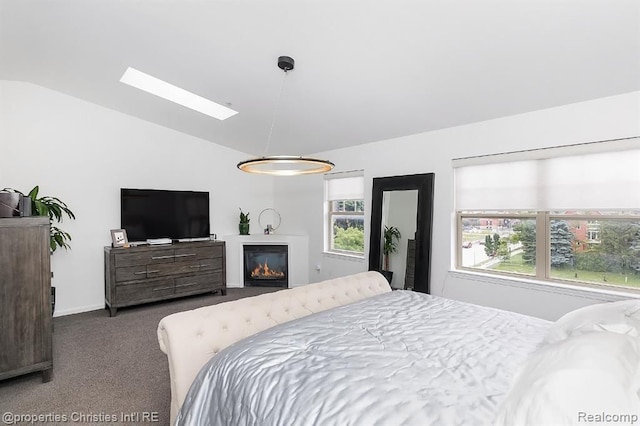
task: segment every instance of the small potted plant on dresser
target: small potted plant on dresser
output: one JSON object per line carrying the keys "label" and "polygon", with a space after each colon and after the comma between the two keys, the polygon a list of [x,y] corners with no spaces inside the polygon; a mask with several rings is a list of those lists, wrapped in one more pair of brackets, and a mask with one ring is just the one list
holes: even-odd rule
{"label": "small potted plant on dresser", "polygon": [[249,213],[244,213],[240,207],[240,215],[239,230],[239,234],[242,235],[249,235],[250,221],[249,217]]}

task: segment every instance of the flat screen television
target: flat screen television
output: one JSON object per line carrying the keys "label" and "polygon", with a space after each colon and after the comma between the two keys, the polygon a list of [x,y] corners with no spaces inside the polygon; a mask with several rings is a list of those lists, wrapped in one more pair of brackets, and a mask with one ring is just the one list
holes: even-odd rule
{"label": "flat screen television", "polygon": [[149,239],[168,238],[174,240],[186,240],[198,238],[208,238],[210,233],[209,192],[121,188],[121,228],[126,230],[128,240],[132,242],[145,241]]}

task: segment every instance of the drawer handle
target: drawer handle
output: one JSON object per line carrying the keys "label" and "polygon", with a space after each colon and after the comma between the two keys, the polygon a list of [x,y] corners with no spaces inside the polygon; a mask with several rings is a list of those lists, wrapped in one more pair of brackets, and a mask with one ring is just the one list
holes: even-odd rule
{"label": "drawer handle", "polygon": [[157,273],[161,271],[159,270],[151,270],[147,271],[148,274],[153,273]]}
{"label": "drawer handle", "polygon": [[170,287],[154,288],[153,287],[152,291],[157,291],[173,289],[175,287],[171,286]]}
{"label": "drawer handle", "polygon": [[187,254],[182,254],[174,255],[174,257],[183,257],[196,256],[196,253],[189,253]]}
{"label": "drawer handle", "polygon": [[198,268],[198,269],[202,266],[204,265],[193,265],[189,267],[192,268]]}
{"label": "drawer handle", "polygon": [[186,287],[196,285],[199,283],[185,283],[187,284],[176,285],[175,287],[177,288],[182,287]]}
{"label": "drawer handle", "polygon": [[146,271],[140,271],[138,272],[134,272],[134,275],[138,275],[145,274],[148,272]]}
{"label": "drawer handle", "polygon": [[165,259],[173,258],[177,256],[174,255],[166,255],[162,256],[155,256],[151,257],[152,260]]}

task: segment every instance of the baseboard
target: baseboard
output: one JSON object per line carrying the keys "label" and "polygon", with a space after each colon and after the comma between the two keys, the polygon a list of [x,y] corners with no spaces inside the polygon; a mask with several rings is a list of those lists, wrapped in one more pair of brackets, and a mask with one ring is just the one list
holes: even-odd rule
{"label": "baseboard", "polygon": [[245,287],[241,284],[235,283],[227,283],[226,286],[228,288],[243,288]]}
{"label": "baseboard", "polygon": [[100,305],[95,305],[80,307],[73,308],[64,310],[60,310],[56,309],[53,316],[55,317],[64,316],[80,313],[92,311],[105,309],[104,303]]}

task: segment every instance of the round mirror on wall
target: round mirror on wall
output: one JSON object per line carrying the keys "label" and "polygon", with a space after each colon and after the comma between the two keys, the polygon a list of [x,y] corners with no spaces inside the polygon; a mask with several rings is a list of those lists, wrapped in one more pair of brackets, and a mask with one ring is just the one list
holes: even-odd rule
{"label": "round mirror on wall", "polygon": [[259,213],[258,221],[262,230],[263,230],[264,234],[272,234],[280,227],[281,223],[281,217],[279,213],[276,209],[270,208],[266,208]]}

